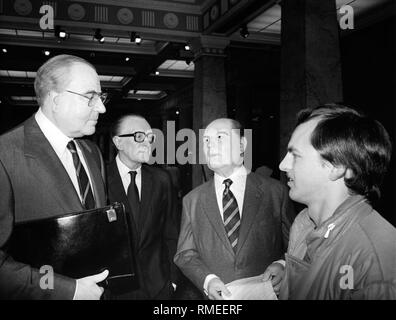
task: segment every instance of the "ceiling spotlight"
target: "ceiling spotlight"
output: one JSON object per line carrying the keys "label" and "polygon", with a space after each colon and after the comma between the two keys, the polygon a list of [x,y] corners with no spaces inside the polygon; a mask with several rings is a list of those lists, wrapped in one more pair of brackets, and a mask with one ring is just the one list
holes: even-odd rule
{"label": "ceiling spotlight", "polygon": [[44,53],[47,57],[48,56],[50,55],[50,51],[46,50],[45,49]]}
{"label": "ceiling spotlight", "polygon": [[142,41],[141,37],[138,35],[136,35],[135,42],[135,43],[139,45]]}
{"label": "ceiling spotlight", "polygon": [[191,48],[187,43],[184,48],[185,48],[186,51],[189,51]]}
{"label": "ceiling spotlight", "polygon": [[140,45],[138,44],[140,44],[142,40],[140,36],[135,33],[137,32],[131,32],[131,34],[130,41],[135,43],[136,44]]}
{"label": "ceiling spotlight", "polygon": [[102,36],[101,31],[100,29],[96,29],[94,36],[95,39],[101,43],[103,43],[105,39],[103,35]]}
{"label": "ceiling spotlight", "polygon": [[247,26],[245,25],[243,26],[242,26],[240,30],[240,34],[242,38],[247,38],[249,36],[249,32]]}
{"label": "ceiling spotlight", "polygon": [[3,48],[2,51],[3,53],[7,53],[7,49],[5,48]]}
{"label": "ceiling spotlight", "polygon": [[180,113],[177,109],[175,113],[177,114],[175,115],[179,115],[179,113]]}
{"label": "ceiling spotlight", "polygon": [[125,61],[129,61],[130,59],[131,58],[127,57],[126,56]]}
{"label": "ceiling spotlight", "polygon": [[159,71],[155,71],[155,75],[159,75]]}
{"label": "ceiling spotlight", "polygon": [[62,30],[60,26],[56,26],[55,29],[55,36],[62,39],[66,38],[67,35],[65,31],[63,29]]}

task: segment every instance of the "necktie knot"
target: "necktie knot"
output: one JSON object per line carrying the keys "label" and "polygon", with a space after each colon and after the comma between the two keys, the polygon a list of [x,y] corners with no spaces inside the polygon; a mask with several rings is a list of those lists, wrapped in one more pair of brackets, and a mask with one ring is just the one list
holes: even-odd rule
{"label": "necktie knot", "polygon": [[131,181],[135,181],[135,180],[137,173],[136,171],[131,171],[133,170],[129,171],[129,173],[131,176]]}
{"label": "necktie knot", "polygon": [[76,153],[77,151],[76,146],[73,140],[69,141],[69,142],[66,147],[67,147],[68,150],[72,153]]}
{"label": "necktie knot", "polygon": [[230,179],[225,179],[223,182],[223,183],[225,186],[225,188],[224,193],[227,194],[231,185],[232,185],[233,181]]}

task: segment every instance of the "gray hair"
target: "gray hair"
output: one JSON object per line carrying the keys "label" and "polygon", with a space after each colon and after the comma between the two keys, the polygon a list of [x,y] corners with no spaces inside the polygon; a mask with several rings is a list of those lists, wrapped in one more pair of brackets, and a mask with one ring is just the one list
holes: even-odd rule
{"label": "gray hair", "polygon": [[34,84],[35,94],[36,92],[37,101],[40,106],[44,103],[46,95],[52,90],[57,92],[61,92],[71,81],[70,74],[70,70],[73,65],[77,63],[81,63],[89,66],[96,71],[95,67],[87,61],[82,58],[76,56],[63,54],[65,55],[58,55],[50,59],[41,66],[37,72]]}

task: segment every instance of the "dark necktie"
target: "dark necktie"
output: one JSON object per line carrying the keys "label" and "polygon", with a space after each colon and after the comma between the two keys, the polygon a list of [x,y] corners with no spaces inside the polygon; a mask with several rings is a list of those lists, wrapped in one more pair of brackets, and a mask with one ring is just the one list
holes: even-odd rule
{"label": "dark necktie", "polygon": [[140,202],[138,190],[135,180],[137,173],[136,171],[129,171],[129,173],[131,177],[131,181],[128,187],[127,194],[127,195],[132,212],[134,214],[135,220],[136,221],[138,220],[140,211]]}
{"label": "dark necktie", "polygon": [[240,226],[240,216],[237,202],[235,197],[230,189],[231,184],[233,183],[231,179],[227,179],[222,182],[226,185],[223,194],[223,219],[226,232],[229,240],[234,252],[236,252],[239,232]]}
{"label": "dark necktie", "polygon": [[95,208],[95,203],[93,195],[88,176],[84,168],[78,155],[75,143],[72,139],[67,145],[68,150],[72,153],[73,162],[76,170],[77,177],[80,193],[82,204],[85,209],[91,209]]}

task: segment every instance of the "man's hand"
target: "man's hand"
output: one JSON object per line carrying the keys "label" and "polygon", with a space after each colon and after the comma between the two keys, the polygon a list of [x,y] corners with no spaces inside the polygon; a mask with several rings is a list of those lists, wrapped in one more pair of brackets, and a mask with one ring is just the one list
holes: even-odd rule
{"label": "man's hand", "polygon": [[225,284],[218,278],[216,277],[209,281],[208,286],[208,296],[210,300],[224,300],[222,296],[223,295],[229,296],[231,295],[230,291],[226,288]]}
{"label": "man's hand", "polygon": [[268,266],[262,277],[263,281],[271,280],[272,285],[275,293],[279,295],[280,288],[281,284],[284,274],[284,267],[281,263],[277,262],[275,262]]}
{"label": "man's hand", "polygon": [[106,279],[110,271],[106,270],[101,273],[83,278],[77,279],[76,291],[75,293],[74,300],[99,300],[104,290],[104,289],[96,284]]}

